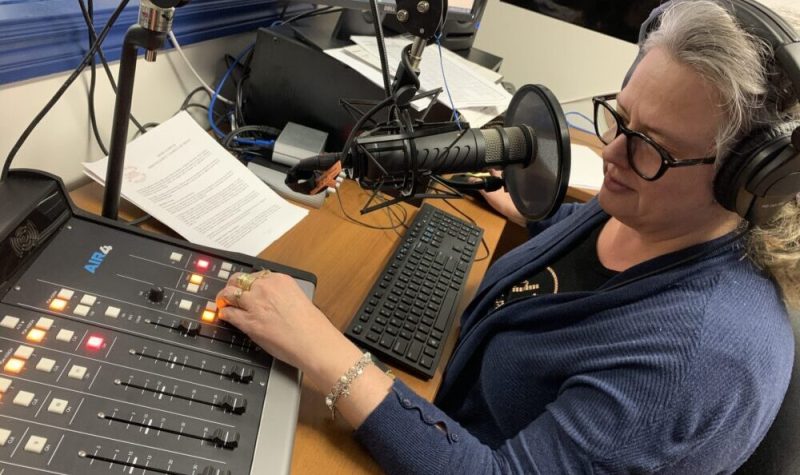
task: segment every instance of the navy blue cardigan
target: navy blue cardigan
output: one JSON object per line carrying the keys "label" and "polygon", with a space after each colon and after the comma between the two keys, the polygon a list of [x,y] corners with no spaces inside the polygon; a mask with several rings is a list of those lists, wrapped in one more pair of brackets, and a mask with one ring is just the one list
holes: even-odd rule
{"label": "navy blue cardigan", "polygon": [[547,295],[514,301],[494,311],[493,302],[502,290],[542,269],[608,217],[595,200],[585,205],[565,205],[549,221],[535,226],[536,237],[501,258],[489,269],[475,297],[462,318],[460,339],[447,368],[434,405],[417,396],[400,381],[395,382],[390,393],[354,434],[388,473],[612,473],[616,472],[705,473],[730,472],[743,463],[761,440],[776,414],[786,390],[791,372],[794,345],[788,315],[773,284],[743,257],[740,243],[730,235],[644,262],[616,275],[596,291]]}

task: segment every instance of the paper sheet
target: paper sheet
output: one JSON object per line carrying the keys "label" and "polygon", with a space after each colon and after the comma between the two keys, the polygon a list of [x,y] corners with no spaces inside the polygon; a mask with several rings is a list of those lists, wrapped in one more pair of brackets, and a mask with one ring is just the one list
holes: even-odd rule
{"label": "paper sheet", "polygon": [[601,188],[604,178],[602,167],[602,158],[590,148],[582,145],[571,144],[571,160],[569,186],[579,187],[588,189],[597,190]]}
{"label": "paper sheet", "polygon": [[[216,248],[244,253],[255,256],[303,218],[307,211],[286,201],[273,191],[219,144],[185,112],[182,112],[128,144],[122,188],[123,197],[151,215],[191,242]],[[96,161],[83,163],[84,173],[103,185],[108,158]]]}

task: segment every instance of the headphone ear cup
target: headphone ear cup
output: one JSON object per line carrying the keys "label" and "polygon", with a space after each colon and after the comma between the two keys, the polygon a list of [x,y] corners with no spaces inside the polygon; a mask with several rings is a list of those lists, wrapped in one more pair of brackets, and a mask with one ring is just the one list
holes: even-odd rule
{"label": "headphone ear cup", "polygon": [[800,125],[799,121],[791,121],[769,128],[756,129],[737,143],[722,163],[716,174],[713,187],[715,199],[726,209],[736,212],[744,218],[748,218],[749,204],[741,209],[741,204],[737,202],[740,194],[748,185],[752,179],[775,154],[786,145],[791,143],[791,135]]}

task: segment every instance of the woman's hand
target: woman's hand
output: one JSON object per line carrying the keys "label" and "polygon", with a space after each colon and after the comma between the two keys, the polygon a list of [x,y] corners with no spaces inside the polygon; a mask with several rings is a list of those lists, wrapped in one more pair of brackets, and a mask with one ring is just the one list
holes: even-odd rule
{"label": "woman's hand", "polygon": [[[273,356],[300,369],[313,384],[323,393],[334,385],[341,376],[361,358],[362,352],[340,332],[308,298],[292,277],[284,274],[264,271],[254,274],[237,273],[231,276],[226,287],[217,294],[220,319],[229,322],[245,333],[256,343]],[[350,396],[342,398],[337,404],[337,409],[352,426],[357,428],[388,394],[393,380],[373,365],[369,365],[352,384]]]}
{"label": "woman's hand", "polygon": [[227,286],[217,294],[217,304],[220,309],[219,317],[235,326],[272,355],[302,370],[309,362],[303,360],[311,357],[309,349],[333,332],[339,333],[320,310],[308,298],[293,278],[287,275],[267,271],[258,275],[247,290],[240,287],[240,273],[233,274],[228,281]]}
{"label": "woman's hand", "polygon": [[[509,193],[502,188],[492,192],[479,191],[485,200],[497,211],[511,221],[521,226],[525,227],[527,221],[516,208]],[[500,177],[502,172],[490,168],[489,173],[493,176]]]}

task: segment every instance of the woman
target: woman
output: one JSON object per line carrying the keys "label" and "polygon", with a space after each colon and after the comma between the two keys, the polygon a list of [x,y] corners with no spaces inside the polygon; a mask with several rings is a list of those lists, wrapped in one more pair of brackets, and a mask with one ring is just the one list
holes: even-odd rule
{"label": "woman", "polygon": [[[325,401],[355,428],[355,435],[388,473],[496,473],[628,472],[707,473],[730,472],[743,463],[767,431],[786,391],[793,358],[793,340],[785,306],[798,304],[798,250],[781,249],[780,237],[798,240],[798,203],[787,204],[777,226],[748,232],[739,218],[713,201],[714,160],[723,160],[735,140],[760,122],[774,121],[787,110],[758,115],[752,106],[763,98],[768,86],[761,62],[762,47],[745,34],[721,7],[708,0],[678,1],[666,8],[659,29],[648,37],[644,57],[617,98],[597,98],[597,108],[610,129],[602,131],[605,181],[597,199],[584,205],[564,205],[552,219],[534,226],[535,237],[490,267],[476,296],[462,318],[461,335],[433,405],[371,365],[284,274],[234,276],[218,298],[230,304],[220,314],[273,355],[300,368],[319,389],[332,388]],[[647,160],[663,152],[678,160],[697,159],[696,165],[659,170],[656,180]],[[630,148],[627,141],[638,140],[631,131],[643,132],[651,140]],[[782,260],[771,260],[772,253],[782,253]]]}

